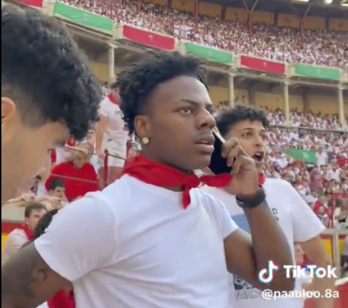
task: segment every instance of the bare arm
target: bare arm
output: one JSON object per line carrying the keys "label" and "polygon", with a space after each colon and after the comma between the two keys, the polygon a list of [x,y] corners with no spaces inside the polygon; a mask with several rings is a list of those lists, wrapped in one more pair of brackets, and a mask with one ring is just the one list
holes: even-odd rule
{"label": "bare arm", "polygon": [[[288,265],[293,264],[292,255],[286,238],[283,232],[279,226],[267,204],[265,202],[255,208],[244,210],[250,225],[251,236],[245,232],[239,229],[226,238],[224,242],[227,266],[230,272],[236,274],[257,288],[262,289],[270,289],[276,291],[289,291],[294,289],[294,279],[286,279],[285,272],[282,268],[283,265]],[[274,279],[268,284],[261,283],[258,279],[258,275],[259,271],[267,267],[270,260],[279,266],[279,270],[274,273]]]}
{"label": "bare arm", "polygon": [[38,253],[33,243],[32,243],[22,249],[17,253],[7,262],[2,266],[2,308],[34,308],[51,298],[55,293],[67,286],[69,282],[50,269]]}
{"label": "bare arm", "polygon": [[[326,253],[325,248],[321,239],[319,235],[307,241],[299,243],[300,244],[304,252],[311,262],[312,263],[320,267],[326,268],[333,265],[331,257]],[[321,295],[325,295],[325,291],[329,289],[333,291],[335,288],[335,278],[324,277],[322,278],[314,278],[312,282],[309,286],[311,291],[319,291]],[[330,298],[324,296],[316,299],[316,308],[332,308],[334,305],[334,298]],[[340,272],[336,271],[338,277]]]}
{"label": "bare arm", "polygon": [[100,115],[100,119],[96,127],[96,149],[97,153],[101,151],[102,147],[103,136],[105,129],[107,125],[107,117],[102,115]]}

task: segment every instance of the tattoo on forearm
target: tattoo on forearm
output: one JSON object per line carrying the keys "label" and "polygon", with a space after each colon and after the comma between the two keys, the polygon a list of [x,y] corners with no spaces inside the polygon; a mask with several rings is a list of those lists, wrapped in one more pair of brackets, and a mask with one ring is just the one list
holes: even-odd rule
{"label": "tattoo on forearm", "polygon": [[35,290],[43,283],[47,280],[51,269],[44,263],[40,256],[36,251],[32,244],[15,255],[6,263],[4,265],[2,269],[2,298],[9,298],[18,297],[18,301],[27,300],[31,300],[35,299]]}

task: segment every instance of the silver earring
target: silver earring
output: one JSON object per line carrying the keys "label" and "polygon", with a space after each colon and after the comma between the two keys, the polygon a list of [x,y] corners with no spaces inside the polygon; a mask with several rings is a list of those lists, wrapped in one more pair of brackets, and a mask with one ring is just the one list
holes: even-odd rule
{"label": "silver earring", "polygon": [[147,144],[149,143],[149,138],[145,137],[143,138],[142,139],[142,143],[146,145]]}

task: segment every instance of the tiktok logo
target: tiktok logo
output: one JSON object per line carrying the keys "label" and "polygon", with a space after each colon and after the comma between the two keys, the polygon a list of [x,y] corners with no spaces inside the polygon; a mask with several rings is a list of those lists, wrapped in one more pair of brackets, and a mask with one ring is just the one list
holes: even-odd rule
{"label": "tiktok logo", "polygon": [[269,261],[268,263],[268,267],[264,269],[263,269],[259,272],[258,277],[259,281],[263,283],[267,283],[271,282],[274,276],[274,271],[276,271],[280,268],[272,261]]}

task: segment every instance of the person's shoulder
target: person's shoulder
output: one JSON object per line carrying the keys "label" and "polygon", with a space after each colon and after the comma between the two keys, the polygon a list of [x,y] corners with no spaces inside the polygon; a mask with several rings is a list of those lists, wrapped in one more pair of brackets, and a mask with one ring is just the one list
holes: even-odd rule
{"label": "person's shoulder", "polygon": [[285,190],[289,190],[293,191],[294,189],[290,182],[280,178],[267,178],[263,186],[266,189],[270,189],[270,188],[275,190],[280,189]]}
{"label": "person's shoulder", "polygon": [[[131,177],[127,175],[123,175],[117,180],[110,184],[101,191],[100,192],[90,193],[92,194],[96,194],[98,198],[102,199],[104,202],[109,203],[115,204],[120,203],[124,203],[129,195],[130,194],[134,195],[139,189],[138,185],[138,181]],[[120,202],[116,202],[117,199]]]}
{"label": "person's shoulder", "polygon": [[195,200],[199,202],[199,204],[208,209],[214,210],[212,211],[214,212],[219,211],[225,208],[223,201],[221,199],[216,193],[220,190],[225,193],[222,189],[213,188],[211,187],[207,188],[201,187],[203,188],[195,189],[191,190],[191,194]]}
{"label": "person's shoulder", "polygon": [[101,101],[99,105],[99,107],[101,110],[102,111],[107,111],[109,107],[111,104],[110,100],[107,95],[106,97],[104,97]]}
{"label": "person's shoulder", "polygon": [[25,238],[27,237],[24,231],[24,230],[17,228],[13,229],[9,234],[8,237],[21,237]]}
{"label": "person's shoulder", "polygon": [[[282,196],[289,200],[290,204],[293,200],[299,201],[297,200],[302,198],[297,191],[292,185],[291,183],[285,180],[276,178],[271,178],[273,179],[267,179],[264,185],[263,186],[267,195],[273,195]],[[305,202],[304,199],[303,202]]]}
{"label": "person's shoulder", "polygon": [[68,168],[71,164],[71,162],[69,161],[65,161],[63,162],[62,162],[56,165],[52,170],[58,170]]}
{"label": "person's shoulder", "polygon": [[85,170],[96,172],[95,171],[93,164],[89,162],[86,162],[83,167]]}
{"label": "person's shoulder", "polygon": [[231,204],[235,202],[235,196],[232,195],[228,193],[223,189],[222,188],[210,187],[206,185],[203,185],[199,190],[210,197],[218,200],[227,206],[229,204]]}

